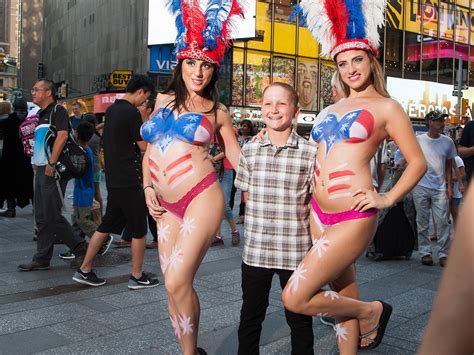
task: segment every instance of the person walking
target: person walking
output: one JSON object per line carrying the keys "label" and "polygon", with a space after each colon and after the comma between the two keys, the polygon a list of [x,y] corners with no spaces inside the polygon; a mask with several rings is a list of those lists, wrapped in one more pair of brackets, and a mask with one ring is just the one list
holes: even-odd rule
{"label": "person walking", "polygon": [[[68,138],[70,128],[67,112],[62,106],[56,104],[55,84],[46,78],[36,81],[31,91],[33,98],[33,102],[41,108],[39,112],[39,124],[35,131],[34,153],[32,159],[32,163],[36,168],[34,183],[34,213],[37,230],[37,251],[30,263],[23,263],[17,267],[21,271],[49,270],[55,240],[61,239],[77,257],[83,256],[87,248],[87,243],[73,232],[71,225],[62,214],[62,209],[64,202],[64,195],[68,180],[60,178],[56,170],[56,166],[60,154]],[[46,135],[51,125],[56,131],[56,137],[51,149],[46,146]]]}
{"label": "person walking", "polygon": [[442,134],[445,126],[445,119],[449,116],[438,110],[433,110],[424,116],[429,129],[427,133],[416,136],[428,164],[428,170],[417,184],[413,191],[413,196],[416,212],[416,218],[418,234],[418,248],[422,265],[433,266],[432,248],[428,230],[431,209],[433,220],[436,227],[437,242],[439,246],[438,257],[440,266],[445,267],[449,249],[449,202],[453,195],[453,181],[452,174],[453,162],[457,154],[453,140]]}
{"label": "person walking", "polygon": [[106,211],[101,223],[92,237],[85,257],[73,277],[75,282],[91,286],[100,286],[105,284],[106,280],[99,278],[92,269],[93,260],[110,233],[120,234],[127,223],[133,233],[132,246],[132,270],[128,285],[128,289],[137,289],[154,287],[158,285],[159,281],[142,272],[143,261],[145,250],[147,228],[146,223],[146,217],[147,213],[142,184],[140,146],[144,149],[145,145],[140,135],[141,118],[137,107],[145,102],[154,89],[151,79],[144,75],[134,75],[128,82],[125,96],[121,99],[115,101],[106,111],[103,137],[105,160],[105,167],[107,174],[106,184],[108,193]]}

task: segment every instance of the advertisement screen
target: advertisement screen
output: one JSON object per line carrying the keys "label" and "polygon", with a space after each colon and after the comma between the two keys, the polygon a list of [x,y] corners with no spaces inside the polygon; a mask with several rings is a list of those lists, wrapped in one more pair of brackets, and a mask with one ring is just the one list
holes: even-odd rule
{"label": "advertisement screen", "polygon": [[[432,82],[396,78],[392,77],[387,77],[387,88],[392,98],[400,103],[410,118],[415,119],[423,119],[427,113],[437,108],[448,115],[455,115],[457,106],[458,98],[452,95],[453,89],[452,85],[443,84]],[[469,100],[469,106],[471,106],[474,100],[474,87],[463,91],[463,97]],[[471,110],[468,109],[467,116],[471,118]]]}
{"label": "advertisement screen", "polygon": [[[165,1],[161,0],[149,0],[148,43],[149,46],[153,45],[174,44],[177,33],[175,25],[175,20],[166,7]],[[245,3],[245,19],[237,18],[234,23],[232,34],[232,39],[240,39],[255,38],[255,22],[256,0],[247,0]],[[201,9],[205,9],[207,4],[207,0],[200,0]]]}

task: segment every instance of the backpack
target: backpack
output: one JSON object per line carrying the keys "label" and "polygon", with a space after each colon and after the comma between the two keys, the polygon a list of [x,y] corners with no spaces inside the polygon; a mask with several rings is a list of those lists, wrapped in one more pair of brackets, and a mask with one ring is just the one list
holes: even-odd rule
{"label": "backpack", "polygon": [[[72,132],[73,132],[68,118],[69,130],[68,137],[62,151],[59,156],[56,167],[56,171],[61,179],[81,178],[90,167],[91,163],[86,151],[77,141]],[[46,144],[45,145],[46,153],[49,159],[49,151],[53,151],[52,150],[57,133],[56,128],[51,122],[52,115],[56,112],[58,106],[57,104],[51,112],[49,119],[50,126],[45,140]]]}
{"label": "backpack", "polygon": [[39,116],[35,111],[35,113],[26,117],[24,121],[20,124],[19,129],[19,136],[22,143],[24,152],[27,156],[31,158],[33,156],[35,139],[35,130],[39,123]]}

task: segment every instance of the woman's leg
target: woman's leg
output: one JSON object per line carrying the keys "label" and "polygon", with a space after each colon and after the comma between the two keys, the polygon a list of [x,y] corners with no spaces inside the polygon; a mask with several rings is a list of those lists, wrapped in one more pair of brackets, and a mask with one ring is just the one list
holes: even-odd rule
{"label": "woman's leg", "polygon": [[[170,310],[170,316],[175,333],[184,354],[195,354],[197,343],[200,309],[198,297],[193,287],[193,280],[196,272],[219,226],[223,216],[224,198],[221,190],[218,184],[214,184],[195,198],[187,208],[185,216],[180,220],[168,212],[157,224],[160,262],[165,278],[165,286],[167,290]],[[209,214],[209,201],[213,201],[214,211]]]}
{"label": "woman's leg", "polygon": [[[340,347],[341,353],[356,353],[359,328],[356,322],[360,321],[360,332],[364,334],[377,326],[382,310],[382,304],[378,302],[364,302],[356,300],[357,292],[354,273],[350,269],[358,256],[362,254],[375,233],[376,223],[375,217],[346,221],[328,228],[324,232],[312,222],[312,230],[316,236],[313,239],[314,245],[293,274],[283,292],[283,302],[286,308],[293,312],[309,315],[326,315],[334,317],[344,323],[336,325],[336,333]],[[334,286],[342,292],[321,290],[324,285],[334,281]],[[377,336],[375,331],[371,338]]]}

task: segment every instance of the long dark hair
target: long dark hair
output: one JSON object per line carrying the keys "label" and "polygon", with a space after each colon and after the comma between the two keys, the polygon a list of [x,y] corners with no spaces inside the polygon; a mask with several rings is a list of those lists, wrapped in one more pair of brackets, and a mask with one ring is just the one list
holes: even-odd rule
{"label": "long dark hair", "polygon": [[[189,95],[182,77],[182,64],[185,59],[180,59],[174,71],[172,79],[167,88],[161,93],[165,94],[174,95],[174,99],[165,106],[170,107],[174,111],[183,108],[189,111],[188,107],[186,105],[186,101]],[[218,67],[214,64],[214,71],[210,81],[206,87],[204,88],[202,97],[213,102],[213,107],[208,111],[203,113],[207,114],[216,112],[219,106],[219,96],[217,87],[218,73]]]}

